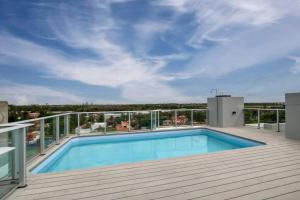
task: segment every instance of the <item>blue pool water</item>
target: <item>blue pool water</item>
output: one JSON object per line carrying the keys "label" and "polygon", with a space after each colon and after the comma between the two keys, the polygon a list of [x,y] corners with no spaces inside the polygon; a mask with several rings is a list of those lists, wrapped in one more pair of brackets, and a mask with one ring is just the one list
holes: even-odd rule
{"label": "blue pool water", "polygon": [[50,156],[33,170],[32,173],[40,173],[57,172],[69,170],[89,168],[99,166],[106,166],[125,163],[131,163],[140,161],[153,160],[198,154],[248,147],[262,145],[261,143],[210,130],[206,129],[196,129],[192,130],[170,131],[138,134],[122,135],[85,137],[75,138],[71,140]]}

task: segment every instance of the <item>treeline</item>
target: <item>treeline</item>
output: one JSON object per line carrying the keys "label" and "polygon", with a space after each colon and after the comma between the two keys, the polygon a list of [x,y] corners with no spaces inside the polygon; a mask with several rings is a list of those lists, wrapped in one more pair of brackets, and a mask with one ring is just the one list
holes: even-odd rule
{"label": "treeline", "polygon": [[[191,109],[205,109],[208,105],[205,103],[192,103],[184,104],[170,103],[168,104],[116,104],[98,105],[92,104],[70,105],[25,105],[21,106],[13,105],[9,105],[9,122],[24,120],[28,119],[28,113],[32,112],[36,112],[40,113],[40,117],[52,115],[58,112],[64,112],[68,111],[79,112],[86,112],[109,111],[123,111],[144,110],[167,109],[178,109],[182,108]],[[253,107],[258,108],[284,108],[284,103],[246,103],[245,106],[249,108]]]}
{"label": "treeline", "polygon": [[70,105],[26,105],[22,106],[10,105],[9,107],[10,111],[25,111],[38,112],[45,111],[49,112],[66,111],[87,112],[100,111],[111,111],[138,110],[142,110],[163,109],[172,109],[185,108],[190,109],[195,108],[206,108],[206,103],[199,103],[181,104],[171,103],[169,104],[117,104],[97,105],[92,104]]}

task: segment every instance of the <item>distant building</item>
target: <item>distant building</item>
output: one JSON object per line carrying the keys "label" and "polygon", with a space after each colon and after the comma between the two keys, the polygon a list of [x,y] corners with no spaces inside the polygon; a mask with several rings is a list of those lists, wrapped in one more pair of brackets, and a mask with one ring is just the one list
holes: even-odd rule
{"label": "distant building", "polygon": [[129,122],[127,121],[121,121],[121,124],[117,124],[116,126],[116,130],[119,131],[128,131],[129,129]]}
{"label": "distant building", "polygon": [[[186,124],[188,120],[185,115],[179,115],[178,117],[177,115],[176,121],[177,125],[184,125]],[[163,126],[173,126],[175,123],[175,117],[171,117],[173,118],[170,120],[164,120],[163,122]]]}
{"label": "distant building", "polygon": [[172,124],[172,120],[164,120],[163,122],[163,126],[171,126]]}
{"label": "distant building", "polygon": [[37,118],[41,115],[40,114],[39,112],[30,112],[29,114],[28,112],[28,117],[31,119]]}
{"label": "distant building", "polygon": [[187,119],[185,115],[181,115],[177,116],[177,117],[176,121],[178,125],[185,125],[187,123]]}

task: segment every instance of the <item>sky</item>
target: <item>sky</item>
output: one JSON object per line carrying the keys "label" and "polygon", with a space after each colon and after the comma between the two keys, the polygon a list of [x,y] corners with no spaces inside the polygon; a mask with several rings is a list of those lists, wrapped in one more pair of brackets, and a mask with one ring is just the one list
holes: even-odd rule
{"label": "sky", "polygon": [[193,103],[206,102],[206,98],[213,95],[210,90],[216,88],[222,93],[245,97],[246,102],[273,102],[284,101],[284,94],[288,92],[300,92],[300,0],[163,0],[0,0],[0,100],[7,100],[11,104],[78,104],[86,102],[97,104],[164,103]]}

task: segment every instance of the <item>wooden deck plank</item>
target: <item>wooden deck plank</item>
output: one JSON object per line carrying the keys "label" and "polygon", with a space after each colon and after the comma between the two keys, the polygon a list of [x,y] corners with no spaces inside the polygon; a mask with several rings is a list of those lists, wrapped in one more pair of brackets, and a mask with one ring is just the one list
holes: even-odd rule
{"label": "wooden deck plank", "polygon": [[295,140],[289,140],[276,133],[248,128],[224,128],[219,130],[255,140],[259,140],[267,143],[267,145],[257,147],[218,152],[207,154],[151,161],[106,167],[101,167],[92,169],[69,171],[61,173],[30,175],[28,182],[28,187],[16,191],[10,199],[22,200],[43,199],[53,200],[56,199],[84,199],[88,200],[97,199],[105,200],[112,199],[149,200],[159,199],[163,200],[206,199],[255,199],[273,199],[277,200],[282,197],[288,200],[296,199],[296,195],[299,195],[300,181],[300,142]]}
{"label": "wooden deck plank", "polygon": [[[283,155],[274,158],[271,157],[267,158],[258,159],[254,161],[241,160],[230,165],[226,165],[226,163],[217,163],[214,165],[205,170],[196,170],[195,172],[198,173],[208,173],[213,172],[213,173],[217,171],[220,172],[230,171],[234,169],[236,170],[239,169],[243,169],[244,167],[255,166],[263,166],[280,162],[289,161],[294,161],[299,159],[300,153],[300,152],[294,152],[291,156]],[[194,171],[184,171],[181,173],[165,173],[167,174],[160,173],[156,176],[151,175],[148,177],[145,177],[141,178],[143,182],[146,178],[147,178],[155,180],[156,178],[161,179],[161,176],[178,176],[183,177],[181,176],[195,175],[195,174]],[[102,180],[100,175],[99,179],[102,181],[98,183],[107,185],[109,183],[113,183],[115,182],[120,183],[120,179],[119,181],[118,178],[112,179],[106,179]],[[128,178],[124,180],[126,181],[135,180],[140,180],[134,177],[132,179]],[[45,186],[41,183],[41,187],[35,188],[37,189],[42,188]],[[90,181],[93,180],[92,176],[91,178],[86,181]],[[36,184],[32,184],[32,188],[34,188]],[[71,180],[76,183],[76,179]],[[83,183],[84,181],[80,182]],[[73,182],[68,182],[71,183]],[[64,185],[66,184],[61,184]]]}
{"label": "wooden deck plank", "polygon": [[[68,195],[66,194],[63,195],[63,199],[73,199],[74,197],[79,198],[86,198],[106,200],[117,199],[125,199],[138,200],[142,199],[144,200],[157,199],[172,200],[170,199],[179,200],[184,199],[187,193],[195,194],[197,198],[200,192],[202,196],[205,196],[219,192],[223,192],[229,190],[241,187],[241,185],[245,186],[261,183],[264,181],[272,180],[287,177],[287,176],[300,175],[300,170],[298,166],[298,169],[291,170],[278,172],[278,170],[273,170],[273,173],[268,174],[263,176],[262,173],[256,172],[258,173],[247,174],[237,177],[232,177],[225,179],[220,179],[216,181],[209,181],[198,183],[197,184],[197,180],[192,181],[188,184],[180,182],[169,185],[165,185],[158,187],[146,188],[130,190],[122,192],[111,193],[104,195],[103,192],[95,191],[90,191],[87,193],[80,193]],[[36,196],[36,199],[43,199],[43,196]],[[57,199],[57,197],[47,198],[48,199]]]}
{"label": "wooden deck plank", "polygon": [[300,189],[295,191],[294,191],[279,195],[278,195],[274,197],[266,198],[263,200],[299,200],[300,194]]}
{"label": "wooden deck plank", "polygon": [[260,185],[245,188],[244,191],[238,191],[241,192],[236,195],[247,193],[245,194],[247,195],[239,196],[231,199],[240,200],[250,200],[248,199],[255,200],[259,200],[269,198],[297,190],[299,190],[300,186],[300,182],[299,178],[300,176],[295,176],[293,177],[289,177],[276,182],[274,181]]}
{"label": "wooden deck plank", "polygon": [[[101,167],[90,171],[90,169],[73,172],[57,173],[59,174],[53,173],[48,174],[45,177],[44,174],[39,174],[38,176],[34,175],[34,176],[39,178],[27,179],[32,183],[36,182],[43,183],[46,181],[56,180],[60,179],[63,180],[72,177],[80,175],[85,176],[93,176],[97,173],[104,175],[120,175],[124,173],[127,174],[131,172],[135,174],[139,172],[152,171],[150,170],[156,171],[157,169],[170,168],[171,166],[178,167],[185,167],[196,163],[201,164],[211,162],[215,160],[216,162],[230,159],[235,158],[237,159],[241,157],[245,158],[249,156],[254,156],[259,155],[262,153],[280,152],[284,150],[297,150],[300,146],[296,145],[287,147],[286,146],[269,146],[265,148],[259,149],[254,148],[234,150],[230,151],[209,154],[205,154],[199,157],[189,156],[187,160],[186,157],[182,157],[182,160],[179,162],[176,160],[171,159],[166,161],[167,160],[162,160],[162,162],[167,162],[162,165],[158,163],[153,165],[153,163],[146,164],[136,167],[135,164],[131,165],[125,165],[119,166],[116,170],[113,166],[111,170],[107,170]],[[119,169],[119,167],[123,167],[126,169]]]}
{"label": "wooden deck plank", "polygon": [[[293,164],[297,166],[300,165],[300,159],[298,156],[298,160],[294,158],[282,159],[274,159],[271,161],[265,163],[259,162],[257,164],[245,165],[233,168],[230,167],[226,169],[222,170],[215,170],[213,169],[209,172],[192,172],[186,176],[180,176],[175,174],[155,179],[137,180],[131,180],[127,181],[110,183],[106,184],[101,184],[100,181],[96,183],[93,181],[85,183],[92,185],[87,185],[80,183],[70,184],[68,185],[43,188],[32,189],[24,191],[21,195],[37,194],[40,198],[45,195],[61,194],[65,194],[66,190],[75,193],[79,189],[81,194],[86,190],[87,193],[90,193],[93,185],[93,190],[105,194],[113,192],[121,192],[129,190],[133,190],[140,187],[144,188],[157,186],[158,188],[165,184],[171,185],[180,182],[183,184],[189,184],[192,180],[196,180],[199,182],[203,182],[207,181],[220,179],[250,173],[257,172],[271,168],[270,165],[274,165],[274,167],[278,168],[282,166],[288,166]],[[284,162],[289,161],[288,164]],[[259,167],[259,169],[256,168]]]}
{"label": "wooden deck plank", "polygon": [[[144,171],[144,173],[130,173],[123,176],[119,175],[115,176],[109,176],[109,177],[99,174],[94,174],[94,176],[90,176],[84,178],[80,176],[78,177],[76,176],[72,179],[62,181],[52,180],[50,182],[38,183],[34,182],[30,182],[32,189],[36,188],[40,188],[70,184],[87,182],[88,181],[94,181],[99,179],[101,180],[101,184],[105,184],[113,182],[117,182],[129,180],[144,179],[150,177],[158,177],[176,174],[177,175],[181,175],[190,174],[194,171],[200,171],[203,173],[211,171],[211,169],[216,170],[220,170],[225,168],[229,168],[241,165],[240,161],[243,161],[242,165],[245,165],[264,162],[275,159],[270,156],[276,156],[276,161],[282,158],[287,158],[287,152],[281,152],[276,154],[269,153],[268,155],[258,156],[252,157],[248,159],[238,160],[235,159],[226,161],[215,162],[211,164],[194,165],[187,167],[181,168],[183,167],[175,168],[169,168],[165,170],[156,169],[156,171],[150,171],[152,172]],[[300,152],[289,151],[289,158],[293,156],[296,160],[300,156]]]}

